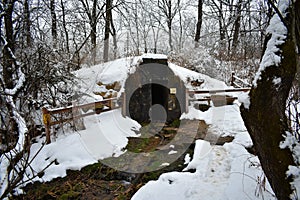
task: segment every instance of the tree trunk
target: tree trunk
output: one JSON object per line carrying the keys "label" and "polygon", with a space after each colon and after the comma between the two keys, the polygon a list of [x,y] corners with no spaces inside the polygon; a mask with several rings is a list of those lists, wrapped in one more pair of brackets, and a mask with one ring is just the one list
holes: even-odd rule
{"label": "tree trunk", "polygon": [[135,20],[136,36],[136,55],[139,55],[140,53],[140,43],[139,28],[139,23],[138,8],[138,4],[139,3],[135,2],[135,10],[134,14]]}
{"label": "tree trunk", "polygon": [[26,40],[26,44],[29,48],[31,45],[31,34],[30,25],[31,27],[30,18],[30,14],[29,3],[28,1],[30,0],[25,0],[24,5],[24,29]]}
{"label": "tree trunk", "polygon": [[106,62],[108,61],[109,53],[109,43],[110,29],[111,23],[110,25],[112,18],[112,10],[111,12],[112,6],[112,0],[106,0],[106,12],[105,27],[104,44],[104,51],[103,58],[104,62]]}
{"label": "tree trunk", "polygon": [[300,52],[300,2],[299,0],[295,2],[295,30],[296,36],[297,46],[299,50],[298,55]]}
{"label": "tree trunk", "polygon": [[[15,51],[14,29],[13,26],[13,13],[16,0],[11,1],[9,0],[4,0],[3,3],[3,7],[5,8],[4,23],[5,37],[3,36],[7,43],[4,46],[2,51],[3,55],[3,77],[4,87],[6,87],[2,89],[12,89],[16,86],[14,82],[16,79],[15,75],[16,67],[14,64],[14,59],[12,55]],[[17,136],[12,133],[17,133],[18,131],[18,127],[14,117],[13,109],[9,103],[6,103],[6,107],[8,111],[9,115],[9,120],[7,125],[6,123],[7,132],[5,136],[8,142],[9,141],[14,141],[12,138]],[[15,100],[16,96],[16,95],[12,96]]]}
{"label": "tree trunk", "polygon": [[196,30],[195,39],[195,48],[199,47],[199,43],[201,30],[202,22],[202,12],[203,0],[198,0],[198,18]]}
{"label": "tree trunk", "polygon": [[224,28],[225,29],[223,25],[222,18],[223,12],[222,14],[223,5],[221,1],[220,0],[220,5],[218,19],[219,26],[220,38],[221,43],[224,39],[225,41],[225,32]]}
{"label": "tree trunk", "polygon": [[[249,109],[246,109],[242,104],[241,113],[244,121],[253,141],[254,146],[261,162],[262,167],[278,199],[283,200],[289,199],[292,192],[290,183],[293,178],[285,176],[290,165],[294,165],[292,154],[289,149],[281,149],[279,146],[280,142],[284,141],[284,136],[289,129],[285,113],[286,107],[286,103],[292,83],[295,77],[297,60],[294,30],[294,14],[291,9],[289,13],[285,18],[288,23],[288,34],[284,44],[277,46],[280,50],[277,52],[281,58],[281,62],[277,65],[270,66],[261,72],[261,78],[257,82],[257,86],[252,88],[250,95],[251,104]],[[274,78],[280,78],[281,82],[279,86],[273,83]]]}
{"label": "tree trunk", "polygon": [[114,49],[113,51],[114,59],[118,58],[117,57],[118,46],[117,41],[117,35],[116,30],[114,24],[113,18],[111,16],[111,33],[113,37],[113,41]]}
{"label": "tree trunk", "polygon": [[63,0],[61,0],[62,15],[63,19],[61,20],[63,20],[62,24],[63,22],[63,27],[65,35],[66,43],[66,49],[68,53],[70,53],[69,42],[69,36],[67,28],[66,19],[66,15],[65,8]]}
{"label": "tree trunk", "polygon": [[91,17],[90,21],[91,27],[91,36],[92,52],[92,61],[95,66],[96,62],[96,53],[97,37],[97,0],[93,0],[93,4]]}
{"label": "tree trunk", "polygon": [[183,49],[183,21],[182,17],[183,18],[182,16],[181,9],[178,9],[179,17],[179,26],[180,24],[179,28],[180,27],[179,39],[179,43],[178,47],[179,45],[179,51],[182,47]]}
{"label": "tree trunk", "polygon": [[170,50],[173,51],[172,36],[172,19],[173,21],[172,14],[172,4],[171,0],[169,0],[168,3],[168,17],[167,22],[168,28],[169,38],[169,42]]}
{"label": "tree trunk", "polygon": [[57,35],[58,37],[57,30],[57,19],[55,11],[55,0],[50,0],[50,8],[52,23],[51,28],[52,38],[53,48],[56,48],[57,46]]}
{"label": "tree trunk", "polygon": [[234,29],[232,45],[232,51],[233,51],[232,53],[234,54],[236,50],[237,44],[238,46],[238,41],[240,29],[241,13],[241,8],[242,0],[239,0],[239,2],[237,4],[236,18],[234,24]]}
{"label": "tree trunk", "polygon": [[[14,8],[15,0],[14,1],[4,0],[3,3],[6,11],[4,16],[5,34],[7,43],[7,47],[13,51],[13,54],[15,50],[14,47],[14,37],[13,22],[12,17]],[[14,87],[13,76],[14,69],[13,68],[13,61],[11,57],[10,53],[7,48],[3,48],[3,77],[5,85],[6,88],[11,89]]]}

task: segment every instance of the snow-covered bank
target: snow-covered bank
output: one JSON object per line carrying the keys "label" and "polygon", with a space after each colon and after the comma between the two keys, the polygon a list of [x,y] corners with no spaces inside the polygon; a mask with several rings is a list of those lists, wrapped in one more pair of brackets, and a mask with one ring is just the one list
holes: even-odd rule
{"label": "snow-covered bank", "polygon": [[[127,145],[128,137],[135,137],[136,133],[133,131],[139,129],[140,125],[134,121],[128,118],[123,118],[120,110],[115,110],[110,112],[88,117],[84,119],[87,129],[73,133],[72,132],[58,135],[56,139],[50,144],[44,146],[30,166],[37,172],[41,171],[52,162],[55,162],[44,171],[44,176],[40,178],[36,177],[33,181],[50,181],[55,178],[66,176],[66,171],[70,169],[73,170],[79,170],[88,165],[96,163],[101,159],[121,154],[123,148]],[[40,138],[38,142],[32,145],[31,150],[31,159],[38,152],[43,145],[44,138]],[[31,169],[28,169],[28,175],[31,175]]]}
{"label": "snow-covered bank", "polygon": [[267,199],[271,200],[276,199],[273,194],[271,189],[261,169],[258,158],[248,153],[241,143],[247,144],[251,142],[247,134],[238,134],[236,140],[232,143],[227,144],[223,146],[216,146],[208,147],[208,143],[204,141],[197,141],[193,160],[188,164],[187,169],[193,168],[197,169],[195,173],[185,172],[173,172],[162,174],[158,180],[149,182],[138,191],[132,198],[132,200],[146,200],[150,199],[155,200],[171,199],[176,200],[198,200],[202,199],[209,200],[216,200]]}
{"label": "snow-covered bank", "polygon": [[[265,182],[262,176],[263,172],[259,165],[258,159],[247,152],[244,147],[252,144],[240,115],[238,101],[233,105],[216,107],[212,106],[208,111],[202,112],[194,108],[194,104],[189,106],[189,113],[182,114],[181,119],[190,119],[203,120],[209,125],[208,134],[214,134],[218,136],[235,136],[234,142],[221,146],[211,146],[206,142],[198,139],[192,161],[189,162],[188,155],[186,157],[186,170],[196,169],[195,173],[187,172],[171,172],[163,175],[156,181],[151,181],[139,190],[133,198],[134,200],[145,199],[159,199],[165,199],[169,198],[178,199],[245,199],[249,197],[256,200],[256,194],[261,194],[270,199],[274,199],[268,192],[259,189],[260,184]],[[128,141],[127,137],[137,137],[136,131],[141,127],[138,123],[129,118],[123,118],[120,109],[84,118],[85,130],[75,132],[70,130],[64,133],[58,132],[56,136],[52,138],[52,143],[43,147],[31,164],[32,169],[28,169],[26,179],[31,179],[32,171],[38,172],[46,168],[43,175],[32,180],[46,182],[58,177],[65,177],[67,170],[79,170],[86,166],[97,162],[102,159],[117,156],[123,153]],[[98,98],[102,98],[98,93],[109,91],[105,85],[119,83],[118,88],[111,88],[119,94],[123,91],[125,82],[129,75],[134,72],[143,57],[126,58],[80,70],[75,73],[78,78],[78,84],[72,85],[80,94],[84,94],[80,100],[82,102],[92,101]],[[188,89],[216,89],[220,90],[228,88],[225,83],[205,75],[194,72],[169,63],[171,70],[184,81]],[[32,145],[30,157],[33,158],[43,145],[44,138],[39,138],[36,143]],[[188,80],[200,80],[204,83],[195,88]],[[169,154],[177,152],[173,147]]]}
{"label": "snow-covered bank", "polygon": [[273,193],[265,177],[259,161],[257,157],[252,155],[246,151],[245,147],[252,147],[252,141],[245,127],[239,111],[239,104],[227,106],[210,108],[207,112],[202,112],[190,107],[190,113],[182,116],[182,118],[189,119],[198,119],[205,120],[209,125],[208,134],[213,133],[219,136],[230,135],[235,136],[234,141],[223,146],[210,146],[207,142],[200,140],[196,141],[194,156],[191,162],[187,162],[186,170],[195,169],[196,173],[184,172],[173,172],[162,174],[158,180],[150,181],[137,192],[132,198],[132,200],[144,200],[148,199],[159,200],[166,199],[183,200],[181,199],[194,200],[204,199],[207,200],[217,200],[264,199],[275,200]]}

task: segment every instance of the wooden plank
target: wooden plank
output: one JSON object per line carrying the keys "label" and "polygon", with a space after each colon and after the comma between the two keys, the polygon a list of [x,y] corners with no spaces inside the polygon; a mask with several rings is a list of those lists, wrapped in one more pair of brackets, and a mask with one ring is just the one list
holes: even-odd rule
{"label": "wooden plank", "polygon": [[[85,104],[80,105],[76,106],[76,109],[92,109],[98,106],[107,106],[109,107],[113,100],[119,100],[116,98],[111,98],[109,99],[104,99],[104,100],[91,103]],[[67,107],[54,109],[50,109],[48,110],[50,114],[58,114],[66,112],[71,112],[74,107],[73,106],[69,106]]]}
{"label": "wooden plank", "polygon": [[212,99],[210,98],[203,98],[199,99],[191,99],[188,101],[210,101]]}
{"label": "wooden plank", "polygon": [[[118,109],[120,107],[114,107],[113,101],[119,99],[117,98],[109,98],[111,99],[106,99],[101,101],[90,103],[82,105],[70,106],[62,108],[51,109],[43,108],[42,109],[43,117],[43,121],[45,126],[46,138],[46,143],[49,144],[51,143],[51,129],[50,131],[51,126],[60,124],[78,119],[88,116],[96,114],[98,114],[110,111],[114,109]],[[60,120],[52,121],[52,115],[64,113],[73,113],[73,109],[91,109],[95,111],[87,113],[86,113]],[[103,108],[107,105],[108,109],[98,110]]]}
{"label": "wooden plank", "polygon": [[234,75],[233,74],[234,79],[239,81],[243,83],[244,85],[251,86],[251,84],[250,84],[244,80]]}
{"label": "wooden plank", "polygon": [[[99,114],[94,111],[92,112],[87,113],[80,115],[76,116],[61,120],[57,121],[52,121],[50,124],[50,126],[56,125],[67,122],[71,121],[85,117],[90,116],[95,114]],[[100,113],[102,113],[107,112],[113,110],[109,108],[110,109],[105,109],[100,111]],[[120,107],[115,107],[117,108],[113,108],[116,109]]]}
{"label": "wooden plank", "polygon": [[219,93],[234,92],[247,92],[251,90],[251,88],[230,88],[232,89],[216,90],[203,90],[191,91],[191,90],[187,92],[190,94],[214,94]]}

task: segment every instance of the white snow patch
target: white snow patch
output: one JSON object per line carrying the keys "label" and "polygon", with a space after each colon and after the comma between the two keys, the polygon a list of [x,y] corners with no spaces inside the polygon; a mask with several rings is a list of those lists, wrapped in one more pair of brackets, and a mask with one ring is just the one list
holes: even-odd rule
{"label": "white snow patch", "polygon": [[212,78],[206,75],[198,73],[176,65],[171,63],[169,63],[169,66],[170,68],[175,74],[177,76],[182,80],[185,82],[187,88],[190,89],[196,89],[186,82],[189,82],[187,81],[188,79],[193,80],[203,80],[204,82],[198,89],[224,89],[229,87],[223,82]]}
{"label": "white snow patch", "polygon": [[295,166],[289,166],[289,168],[286,174],[288,175],[286,176],[293,176],[294,179],[292,183],[291,181],[292,188],[295,190],[295,194],[291,194],[291,199],[296,200],[298,196],[299,198],[300,192],[300,168]]}
{"label": "white snow patch", "polygon": [[[253,82],[253,84],[256,88],[257,84],[257,81],[261,79],[261,75],[263,71],[265,71],[266,68],[270,66],[277,66],[280,64],[281,60],[280,49],[277,47],[285,43],[285,41],[287,33],[287,29],[284,24],[281,20],[277,13],[272,18],[270,22],[270,24],[267,29],[267,34],[271,34],[271,39],[268,41],[266,50],[265,51],[258,71]],[[290,1],[284,0],[280,0],[278,4],[279,9],[282,13],[286,13],[286,9],[287,9],[290,3]]]}
{"label": "white snow patch", "polygon": [[159,166],[164,167],[166,167],[170,165],[169,163],[163,163]]}
{"label": "white snow patch", "polygon": [[188,166],[182,171],[187,171],[191,169],[196,169],[198,174],[199,173],[202,174],[204,176],[207,172],[207,167],[209,160],[209,154],[210,154],[212,149],[210,143],[206,141],[201,140],[197,140],[192,161],[188,164]]}
{"label": "white snow patch", "polygon": [[[33,161],[32,166],[33,169],[38,172],[44,169],[48,165],[56,159],[57,164],[53,164],[45,170],[45,175],[41,178],[34,179],[33,181],[49,181],[55,178],[66,176],[66,170],[70,169],[75,170],[79,170],[83,167],[98,162],[98,160],[105,158],[119,155],[123,153],[122,149],[127,145],[127,136],[135,137],[137,136],[133,130],[137,130],[141,127],[138,123],[128,118],[123,118],[120,109],[113,111],[85,118],[84,121],[87,128],[86,130],[78,131],[78,133],[74,133],[63,135],[59,135],[52,143],[45,146]],[[44,140],[41,140],[36,143],[31,146],[31,158],[36,154],[43,144]],[[28,168],[27,172],[30,176],[32,171]]]}
{"label": "white snow patch", "polygon": [[273,80],[273,84],[276,85],[280,85],[282,80],[280,77],[275,77]]}
{"label": "white snow patch", "polygon": [[184,165],[186,165],[190,163],[191,159],[190,154],[186,154],[184,160],[185,160]]}
{"label": "white snow patch", "polygon": [[171,150],[168,154],[170,155],[177,154],[179,152],[177,151]]}
{"label": "white snow patch", "polygon": [[243,104],[246,109],[249,109],[250,107],[251,102],[250,104],[250,98],[249,93],[243,92],[244,93],[240,93],[240,95],[238,97],[238,101]]}
{"label": "white snow patch", "polygon": [[153,59],[168,59],[168,57],[166,55],[162,54],[157,54],[148,53],[144,54],[141,56],[142,58]]}

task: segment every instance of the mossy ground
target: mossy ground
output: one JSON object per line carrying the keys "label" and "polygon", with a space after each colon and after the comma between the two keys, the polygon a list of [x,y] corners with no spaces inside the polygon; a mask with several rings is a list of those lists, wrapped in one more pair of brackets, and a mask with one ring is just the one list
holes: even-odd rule
{"label": "mossy ground", "polygon": [[[193,154],[194,144],[192,144],[181,157],[167,167],[156,171],[139,174],[132,174],[121,172],[99,163],[88,166],[79,171],[68,171],[66,177],[56,179],[46,183],[36,183],[28,185],[24,188],[25,194],[14,198],[15,199],[22,199],[26,200],[37,199],[62,199],[60,200],[69,199],[97,199],[106,200],[110,199],[117,200],[121,200],[130,199],[138,189],[142,187],[146,183],[151,180],[157,180],[162,173],[173,171],[182,171],[183,168],[184,158],[187,153]],[[181,121],[175,121],[160,131],[159,136],[155,136],[148,138],[129,138],[129,142],[126,149],[135,152],[151,152],[161,145],[167,144],[176,134],[176,127],[177,129]],[[198,128],[203,127],[202,131],[206,129],[206,125],[201,122]],[[148,129],[147,131],[152,131]]]}

